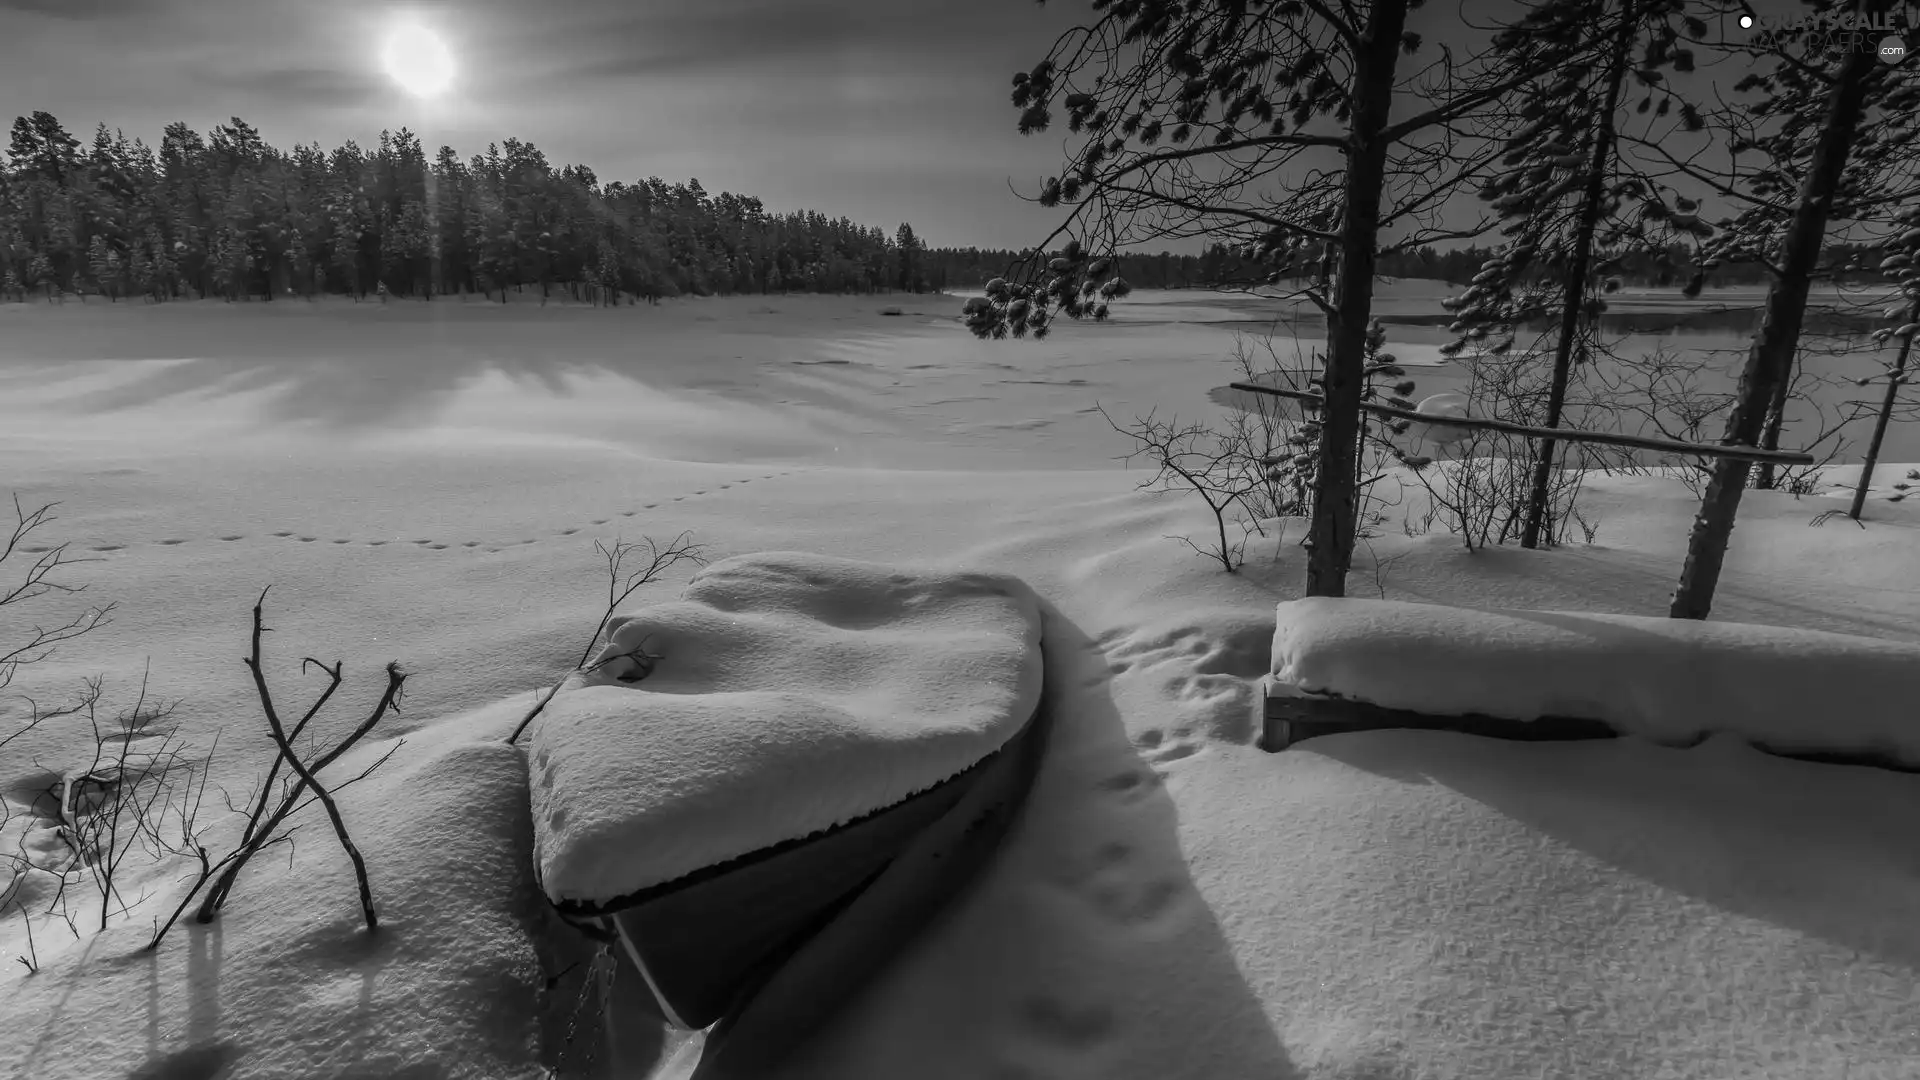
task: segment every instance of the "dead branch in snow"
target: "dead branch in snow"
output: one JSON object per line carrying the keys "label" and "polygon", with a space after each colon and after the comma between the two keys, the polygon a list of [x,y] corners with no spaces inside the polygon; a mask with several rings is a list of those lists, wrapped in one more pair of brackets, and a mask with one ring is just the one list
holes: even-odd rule
{"label": "dead branch in snow", "polygon": [[[648,537],[636,544],[615,540],[610,546],[596,539],[595,548],[607,562],[608,586],[607,601],[595,628],[573,670],[590,670],[599,664],[589,665],[594,649],[607,633],[619,606],[641,587],[657,580],[670,568],[682,562],[706,563],[704,546],[693,542],[691,531],[684,531],[663,545]],[[564,679],[550,687],[514,729],[507,742],[513,745],[532,722],[543,710],[564,683]],[[645,653],[643,646],[622,655],[632,657],[645,668],[660,657]],[[645,548],[646,564],[639,569],[627,570],[627,560]],[[618,657],[607,657],[601,663]]]}
{"label": "dead branch in snow", "polygon": [[[330,787],[321,780],[320,773],[359,743],[390,713],[397,712],[407,676],[394,661],[386,665],[387,686],[371,713],[333,748],[307,761],[293,743],[333,695],[342,681],[343,661],[329,665],[304,657],[301,671],[315,665],[328,674],[329,683],[290,731],[279,715],[261,663],[261,637],[271,629],[263,625],[264,590],[253,608],[252,652],[244,661],[251,673],[277,754],[258,796],[253,801],[239,844],[216,860],[190,829],[184,833],[173,849],[197,859],[197,877],[168,919],[157,928],[146,949],[154,949],[198,895],[201,899],[195,921],[210,923],[229,897],[240,873],[257,854],[269,847],[290,842],[293,829],[286,824],[289,817],[318,802],[354,867],[363,917],[370,932],[377,929],[378,921],[364,860],[349,834],[334,797],[338,792],[373,773],[399,750],[398,743],[352,778]],[[273,782],[283,761],[296,777],[274,800]]]}
{"label": "dead branch in snow", "polygon": [[1115,431],[1132,439],[1136,446],[1122,460],[1144,457],[1155,470],[1138,488],[1155,493],[1189,489],[1201,497],[1214,517],[1215,535],[1206,548],[1183,536],[1173,537],[1204,557],[1219,562],[1228,573],[1235,572],[1244,560],[1244,541],[1230,541],[1226,526],[1228,512],[1265,492],[1265,472],[1252,467],[1240,444],[1203,424],[1180,424],[1177,419],[1161,420],[1152,412],[1135,418],[1131,425],[1124,428],[1100,406],[1095,406]]}
{"label": "dead branch in snow", "polygon": [[[58,503],[48,503],[28,512],[15,494],[12,498],[15,521],[0,540],[0,564],[11,563],[9,573],[29,557],[17,581],[0,586],[0,616],[16,616],[29,604],[50,594],[74,595],[87,588],[60,580],[62,569],[79,562],[95,561],[70,557],[65,543],[43,547],[33,543],[34,535],[56,519],[52,512]],[[114,604],[92,606],[52,623],[16,628],[9,618],[0,647],[0,690],[11,685],[21,668],[46,660],[60,646],[107,624]],[[21,909],[27,936],[27,954],[15,958],[31,973],[38,971],[37,947],[33,941],[32,913],[27,911],[29,877],[44,869],[35,862],[23,832],[13,850],[0,853],[0,913],[17,906]],[[46,707],[32,698],[24,698],[25,718],[16,722],[8,715],[0,729],[0,750],[50,721],[89,712],[98,700],[98,683],[88,683],[88,690],[64,706]],[[65,909],[65,876],[52,901],[77,934],[79,929]],[[8,824],[16,813],[12,804],[0,797],[0,828]]]}
{"label": "dead branch in snow", "polygon": [[[56,574],[66,566],[92,560],[71,558],[67,554],[68,544],[64,543],[35,551],[26,542],[34,533],[56,519],[50,513],[58,503],[48,503],[31,512],[24,509],[17,495],[12,498],[16,521],[0,545],[0,564],[21,555],[35,555],[18,583],[0,589],[0,608],[26,603],[51,593],[76,594],[85,591],[85,585],[71,585],[56,579]],[[113,603],[88,608],[53,626],[33,625],[22,640],[0,644],[0,689],[10,685],[20,667],[46,659],[59,644],[81,636],[107,623]],[[0,738],[0,746],[11,739],[11,735]]]}

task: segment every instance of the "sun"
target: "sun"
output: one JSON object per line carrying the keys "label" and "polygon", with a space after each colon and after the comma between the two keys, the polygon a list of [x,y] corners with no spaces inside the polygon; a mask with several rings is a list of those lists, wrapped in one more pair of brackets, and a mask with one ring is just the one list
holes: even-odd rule
{"label": "sun", "polygon": [[395,27],[388,35],[381,51],[381,59],[385,71],[400,87],[416,97],[427,98],[437,97],[448,89],[455,75],[452,54],[443,41],[429,29],[417,23],[407,22]]}

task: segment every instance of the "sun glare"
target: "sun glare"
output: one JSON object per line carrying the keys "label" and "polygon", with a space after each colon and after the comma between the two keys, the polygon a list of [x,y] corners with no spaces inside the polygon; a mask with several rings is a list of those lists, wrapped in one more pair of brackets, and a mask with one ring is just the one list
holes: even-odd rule
{"label": "sun glare", "polygon": [[429,98],[439,96],[450,86],[454,75],[454,65],[450,51],[437,35],[418,23],[407,22],[397,26],[388,36],[382,50],[381,59],[387,74],[402,88],[416,97]]}

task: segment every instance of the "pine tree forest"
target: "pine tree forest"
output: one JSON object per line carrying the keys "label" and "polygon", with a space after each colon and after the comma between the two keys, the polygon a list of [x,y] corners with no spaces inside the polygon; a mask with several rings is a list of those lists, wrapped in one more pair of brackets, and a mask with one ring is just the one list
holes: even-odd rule
{"label": "pine tree forest", "polygon": [[[181,122],[167,126],[157,149],[101,123],[87,146],[46,111],[15,119],[0,170],[0,296],[13,301],[42,298],[271,300],[277,298],[473,295],[506,300],[509,292],[595,303],[630,303],[682,295],[802,292],[928,292],[976,286],[1004,273],[1020,251],[926,247],[908,223],[886,230],[811,211],[771,212],[752,196],[707,192],[697,179],[602,182],[586,165],[554,166],[533,143],[510,138],[464,161],[447,146],[431,157],[411,131],[382,132],[371,151],[351,142],[328,152],[316,143],[281,152],[239,117],[202,135]],[[1200,255],[1122,254],[1118,272],[1143,289],[1231,286],[1245,273],[1240,256],[1215,244]],[[1381,260],[1383,275],[1465,282],[1492,250],[1467,246],[1398,252]],[[1762,268],[1728,266],[1719,281],[1762,280]]]}
{"label": "pine tree forest", "polygon": [[100,125],[86,147],[51,114],[37,112],[14,121],[0,181],[0,290],[11,299],[70,296],[160,300],[199,298],[254,300],[325,295],[431,297],[468,294],[505,299],[509,291],[601,303],[740,292],[867,292],[928,290],[923,246],[906,223],[892,233],[814,212],[771,213],[755,198],[656,179],[602,183],[590,167],[554,166],[533,143],[510,138],[465,161],[445,146],[430,158],[416,134],[382,131],[375,147],[296,145],[289,153],[268,145],[255,128],[236,118],[203,136],[182,122],[167,126],[157,148]]}

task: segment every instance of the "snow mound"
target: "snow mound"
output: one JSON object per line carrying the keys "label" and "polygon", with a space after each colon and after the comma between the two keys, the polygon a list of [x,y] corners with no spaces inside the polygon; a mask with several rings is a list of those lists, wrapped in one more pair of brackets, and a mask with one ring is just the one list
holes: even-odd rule
{"label": "snow mound", "polygon": [[[722,560],[695,575],[680,600],[642,610],[616,627],[596,666],[561,689],[544,711],[530,741],[536,865],[552,901],[602,905],[693,871],[880,810],[971,767],[1019,731],[1037,707],[1041,684],[1039,603],[1018,579],[977,573],[902,571],[891,566],[799,553],[766,553]],[[652,665],[645,677],[628,683],[638,664]],[[653,660],[630,658],[640,648]]]}
{"label": "snow mound", "polygon": [[1663,742],[1689,742],[1716,731],[1736,734],[1780,752],[1871,753],[1920,767],[1920,645],[1823,632],[1757,625],[1617,615],[1515,610],[1473,610],[1404,602],[1311,598],[1279,604],[1271,667],[1273,681],[1306,690],[1437,715],[1479,714],[1521,721],[1551,715],[1592,719]]}
{"label": "snow mound", "polygon": [[526,769],[519,751],[454,721],[422,729],[403,742],[359,747],[337,766],[349,777],[387,750],[396,756],[362,783],[336,786],[340,807],[366,864],[381,927],[373,936],[363,929],[354,875],[318,808],[301,812],[299,841],[254,861],[216,922],[200,927],[188,913],[153,954],[142,951],[158,917],[165,918],[192,876],[192,865],[171,865],[135,893],[147,902],[55,956],[60,937],[40,934],[42,973],[10,976],[0,995],[0,1076],[61,1080],[220,1078],[224,1080],[370,1080],[539,1080],[543,970],[532,933],[540,900],[531,879]]}

